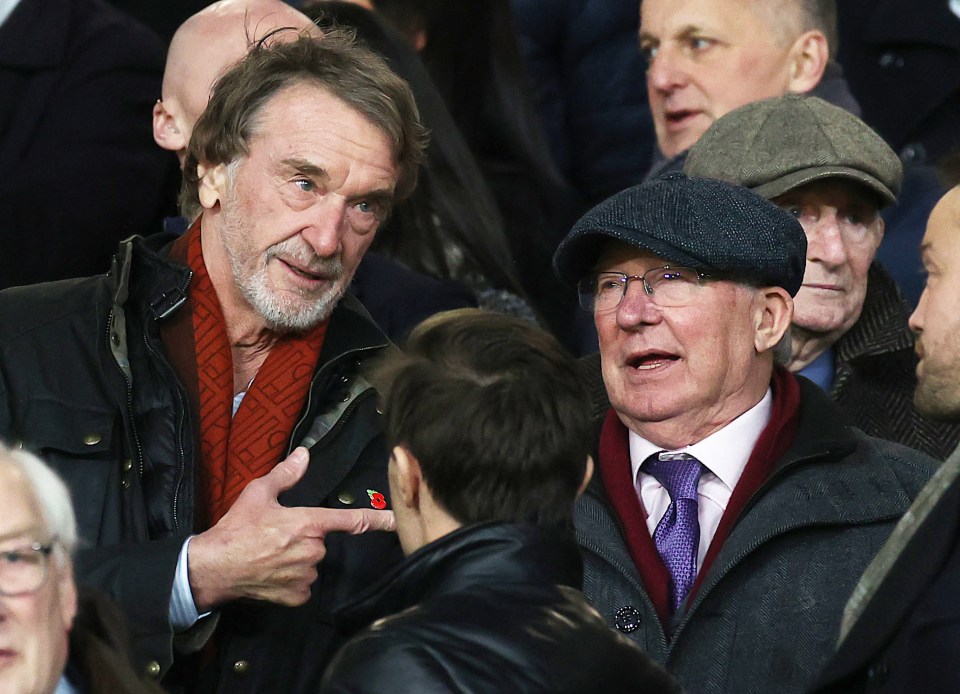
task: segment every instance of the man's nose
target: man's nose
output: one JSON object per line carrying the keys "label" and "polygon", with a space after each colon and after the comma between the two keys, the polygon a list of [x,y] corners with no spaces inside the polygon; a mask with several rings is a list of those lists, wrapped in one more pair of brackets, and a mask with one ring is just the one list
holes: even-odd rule
{"label": "man's nose", "polygon": [[656,304],[651,296],[646,293],[642,280],[634,279],[628,284],[624,295],[616,309],[618,325],[625,330],[634,329],[638,326],[657,323],[662,318],[661,309]]}
{"label": "man's nose", "polygon": [[650,90],[655,90],[660,93],[667,94],[685,85],[688,77],[682,57],[667,47],[663,46],[658,48],[655,55],[650,58],[647,73],[648,86]]}
{"label": "man's nose", "polygon": [[916,307],[909,317],[908,324],[911,330],[915,333],[919,333],[923,331],[924,318],[926,310],[927,296],[928,292],[925,286]]}
{"label": "man's nose", "polygon": [[305,226],[300,233],[318,256],[326,258],[339,254],[347,210],[346,200],[334,194],[328,194],[318,201],[310,211],[310,215]]}
{"label": "man's nose", "polygon": [[836,211],[823,211],[814,219],[804,224],[808,242],[807,259],[812,262],[819,262],[832,267],[836,267],[845,263],[848,258],[848,254],[839,220]]}

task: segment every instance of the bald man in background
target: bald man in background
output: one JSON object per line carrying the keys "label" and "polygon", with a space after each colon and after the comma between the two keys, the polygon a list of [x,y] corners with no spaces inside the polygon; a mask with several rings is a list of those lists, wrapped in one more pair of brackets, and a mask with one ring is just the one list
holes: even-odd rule
{"label": "bald man in background", "polygon": [[186,20],[175,33],[169,46],[162,84],[162,97],[153,107],[153,136],[158,145],[177,154],[182,169],[187,148],[194,125],[206,106],[213,85],[226,68],[244,56],[251,45],[278,30],[289,29],[289,37],[303,31],[319,37],[323,34],[307,16],[280,0],[222,0],[209,6]]}

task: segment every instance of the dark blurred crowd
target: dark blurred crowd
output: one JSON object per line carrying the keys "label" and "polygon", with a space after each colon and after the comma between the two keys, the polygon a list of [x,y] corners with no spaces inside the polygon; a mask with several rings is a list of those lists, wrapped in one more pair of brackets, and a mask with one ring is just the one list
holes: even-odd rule
{"label": "dark blurred crowd", "polygon": [[[51,575],[103,590],[123,612],[99,596],[122,637],[104,657],[122,664],[123,687],[191,691],[497,691],[508,678],[522,691],[614,691],[622,677],[644,679],[623,691],[951,691],[960,681],[957,617],[957,467],[960,340],[953,331],[959,263],[948,232],[960,235],[960,3],[951,0],[241,0],[0,0],[0,436],[34,451],[66,479],[81,532],[50,571],[52,530],[13,545],[0,534],[0,683],[5,659],[3,603],[34,593]],[[71,641],[69,658],[56,656],[56,692],[122,691],[92,672]],[[555,498],[564,511],[548,522],[510,494],[541,494],[555,464],[585,440]],[[77,593],[70,582],[57,633],[74,621]],[[488,389],[526,377],[537,397]],[[504,500],[502,507],[471,507],[480,494]],[[293,218],[324,205],[316,223]],[[54,528],[41,498],[39,527]],[[422,412],[415,396],[444,406]],[[313,53],[331,35],[331,54]]]}

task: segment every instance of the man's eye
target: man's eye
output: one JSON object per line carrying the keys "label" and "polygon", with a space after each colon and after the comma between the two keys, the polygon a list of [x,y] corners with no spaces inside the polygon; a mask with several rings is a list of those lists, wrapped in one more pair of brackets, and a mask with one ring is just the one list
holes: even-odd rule
{"label": "man's eye", "polygon": [[306,192],[312,192],[315,188],[314,182],[308,179],[299,178],[294,180],[293,182],[297,187]]}
{"label": "man's eye", "polygon": [[11,565],[23,564],[30,563],[31,556],[27,553],[22,551],[5,551],[0,553],[0,561],[6,564]]}
{"label": "man's eye", "polygon": [[619,279],[614,279],[606,278],[598,281],[597,288],[597,293],[602,293],[608,291],[618,290],[622,283]]}
{"label": "man's eye", "polygon": [[702,51],[707,49],[714,45],[714,41],[713,40],[700,37],[692,37],[689,41],[689,47],[695,51]]}
{"label": "man's eye", "polygon": [[803,216],[803,211],[801,207],[795,206],[790,206],[783,208],[796,218],[799,219]]}
{"label": "man's eye", "polygon": [[640,45],[640,51],[641,55],[645,58],[648,63],[652,61],[656,57],[658,50],[658,46],[648,45]]}
{"label": "man's eye", "polygon": [[374,205],[368,201],[361,201],[356,204],[357,209],[362,212],[366,214],[371,214],[376,212],[376,209]]}

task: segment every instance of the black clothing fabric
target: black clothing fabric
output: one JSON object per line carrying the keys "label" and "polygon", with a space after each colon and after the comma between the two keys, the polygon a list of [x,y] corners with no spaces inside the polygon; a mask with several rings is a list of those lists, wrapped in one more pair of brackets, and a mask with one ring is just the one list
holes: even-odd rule
{"label": "black clothing fabric", "polygon": [[578,590],[582,573],[580,558],[572,532],[548,531],[536,526],[494,523],[462,528],[418,550],[371,592],[344,609],[338,620],[349,631],[377,621],[345,646],[330,665],[322,691],[326,694],[401,692],[441,692],[486,693],[679,692],[679,688],[668,675],[626,639],[608,628]]}
{"label": "black clothing fabric", "polygon": [[122,613],[113,602],[99,592],[81,587],[78,592],[78,610],[69,637],[69,660],[67,666],[68,679],[79,691],[88,694],[162,694],[163,690],[156,683],[144,679],[135,672],[129,658],[129,636]]}
{"label": "black clothing fabric", "polygon": [[867,292],[859,320],[834,344],[835,380],[830,394],[854,425],[869,435],[900,443],[943,461],[960,442],[960,425],[931,420],[920,413],[914,404],[917,357],[914,350],[914,339],[907,323],[910,311],[892,278],[877,262],[869,270]]}
{"label": "black clothing fabric", "polygon": [[837,3],[839,35],[838,58],[843,66],[852,90],[862,107],[864,120],[879,131],[906,162],[935,164],[946,154],[960,147],[960,18],[952,12],[948,0],[919,0],[908,3],[897,0],[843,0]]}
{"label": "black clothing fabric", "polygon": [[[167,614],[180,547],[194,528],[195,477],[198,473],[198,419],[164,352],[159,333],[161,322],[185,305],[191,272],[166,258],[167,235],[124,241],[110,275],[9,289],[0,293],[0,434],[38,452],[64,479],[72,493],[84,546],[76,557],[76,577],[104,591],[119,604],[130,624],[137,666],[164,677],[163,684],[172,688],[191,681],[192,675],[173,665],[190,634],[174,636]],[[326,537],[327,553],[307,604],[294,608],[256,602],[229,603],[218,612],[216,661],[204,668],[199,691],[253,691],[316,692],[323,669],[335,647],[332,611],[402,558],[395,535],[379,533],[352,536],[336,533]],[[332,313],[303,414],[289,439],[288,450],[299,444],[310,448],[311,462],[303,478],[279,498],[283,505],[348,508],[367,503],[369,489],[387,493],[387,453],[375,393],[363,377],[363,363],[388,345],[361,305],[348,294]]]}
{"label": "black clothing fabric", "polygon": [[101,0],[22,0],[0,28],[0,238],[5,252],[0,256],[0,288],[107,272],[119,239],[157,231],[178,188],[180,175],[175,155],[158,148],[152,138],[150,112],[160,93],[165,45],[154,33]]}
{"label": "black clothing fabric", "polygon": [[511,0],[525,61],[533,86],[546,137],[559,168],[588,204],[592,206],[618,191],[641,182],[648,167],[656,143],[645,83],[646,63],[638,47],[637,36],[640,3],[635,0]]}
{"label": "black clothing fabric", "polygon": [[947,489],[901,551],[893,566],[839,648],[825,668],[817,686],[810,691],[820,694],[854,694],[860,692],[882,692],[891,694],[904,692],[931,693],[960,691],[960,604],[960,479],[956,479]]}

